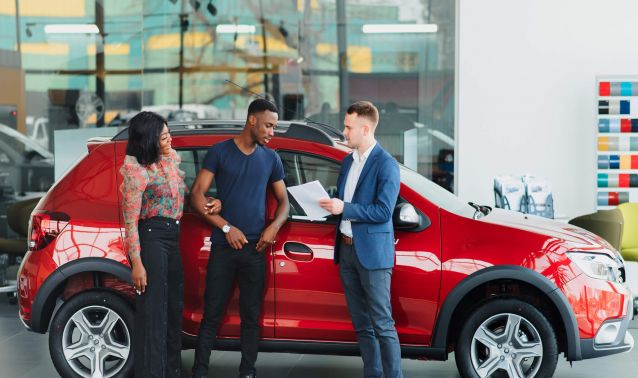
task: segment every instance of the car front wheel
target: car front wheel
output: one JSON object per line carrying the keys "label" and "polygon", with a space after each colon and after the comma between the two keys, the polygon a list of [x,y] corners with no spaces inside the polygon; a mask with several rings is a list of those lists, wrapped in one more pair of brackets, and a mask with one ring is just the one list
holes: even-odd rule
{"label": "car front wheel", "polygon": [[131,344],[134,317],[132,308],[126,301],[115,294],[101,291],[92,291],[77,295],[63,304],[56,314],[52,322],[49,338],[49,348],[53,363],[59,374],[63,377],[124,377],[132,375],[133,361]]}
{"label": "car front wheel", "polygon": [[551,377],[555,370],[558,358],[558,347],[554,330],[544,315],[530,304],[516,299],[494,299],[480,306],[472,313],[463,326],[458,338],[455,351],[457,367],[463,377],[507,377],[514,378]]}

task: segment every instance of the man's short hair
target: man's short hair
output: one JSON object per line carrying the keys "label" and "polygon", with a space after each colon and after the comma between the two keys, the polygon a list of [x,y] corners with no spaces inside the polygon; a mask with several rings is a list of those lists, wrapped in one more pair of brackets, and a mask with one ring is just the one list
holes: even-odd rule
{"label": "man's short hair", "polygon": [[275,104],[268,100],[259,98],[251,102],[248,108],[248,116],[252,115],[266,111],[270,111],[274,113],[278,113],[278,110]]}
{"label": "man's short hair", "polygon": [[347,114],[351,114],[356,113],[359,117],[363,117],[367,119],[371,122],[373,127],[376,127],[379,119],[379,114],[378,110],[371,102],[367,101],[357,101],[348,107]]}

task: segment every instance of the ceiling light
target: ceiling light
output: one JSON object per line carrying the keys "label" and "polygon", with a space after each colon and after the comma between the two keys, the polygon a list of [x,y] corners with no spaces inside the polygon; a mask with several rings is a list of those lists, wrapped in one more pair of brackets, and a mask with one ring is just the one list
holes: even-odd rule
{"label": "ceiling light", "polygon": [[219,24],[216,28],[216,33],[229,33],[227,34],[233,33],[254,34],[256,31],[256,27],[253,25],[230,24],[229,24]]}
{"label": "ceiling light", "polygon": [[438,24],[365,24],[362,28],[363,33],[368,34],[378,34],[401,33],[436,33],[438,30]]}
{"label": "ceiling light", "polygon": [[44,29],[46,34],[99,34],[99,28],[94,24],[51,24],[49,25],[45,25]]}

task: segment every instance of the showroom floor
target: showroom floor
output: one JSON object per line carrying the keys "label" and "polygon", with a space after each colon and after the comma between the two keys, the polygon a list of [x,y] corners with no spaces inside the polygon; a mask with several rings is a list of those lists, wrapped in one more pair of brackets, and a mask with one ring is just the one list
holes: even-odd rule
{"label": "showroom floor", "polygon": [[[0,294],[0,378],[26,377],[33,378],[58,376],[49,357],[48,336],[29,332],[24,329],[16,315],[17,306],[9,305],[7,298]],[[349,357],[261,353],[257,363],[259,378],[317,378],[334,377],[345,378],[352,377],[361,378],[361,360],[357,357]],[[572,366],[563,359],[560,360],[555,376],[560,377],[597,378],[605,376],[612,377],[636,377],[638,370],[638,347],[631,352],[598,359],[576,362]],[[447,362],[403,360],[404,377],[435,377],[440,378],[459,377],[452,354]],[[211,359],[210,377],[236,377],[240,356],[238,352],[215,352]],[[188,377],[188,372],[193,361],[193,350],[186,350],[182,354],[183,377]],[[638,340],[638,320],[633,320],[631,334]]]}

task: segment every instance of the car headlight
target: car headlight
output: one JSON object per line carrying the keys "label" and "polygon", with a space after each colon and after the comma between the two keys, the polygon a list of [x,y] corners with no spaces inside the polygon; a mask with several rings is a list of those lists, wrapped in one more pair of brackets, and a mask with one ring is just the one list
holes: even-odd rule
{"label": "car headlight", "polygon": [[570,259],[573,262],[588,276],[593,278],[615,282],[621,282],[621,277],[619,267],[615,260],[604,254],[580,252],[570,252],[566,254]]}

